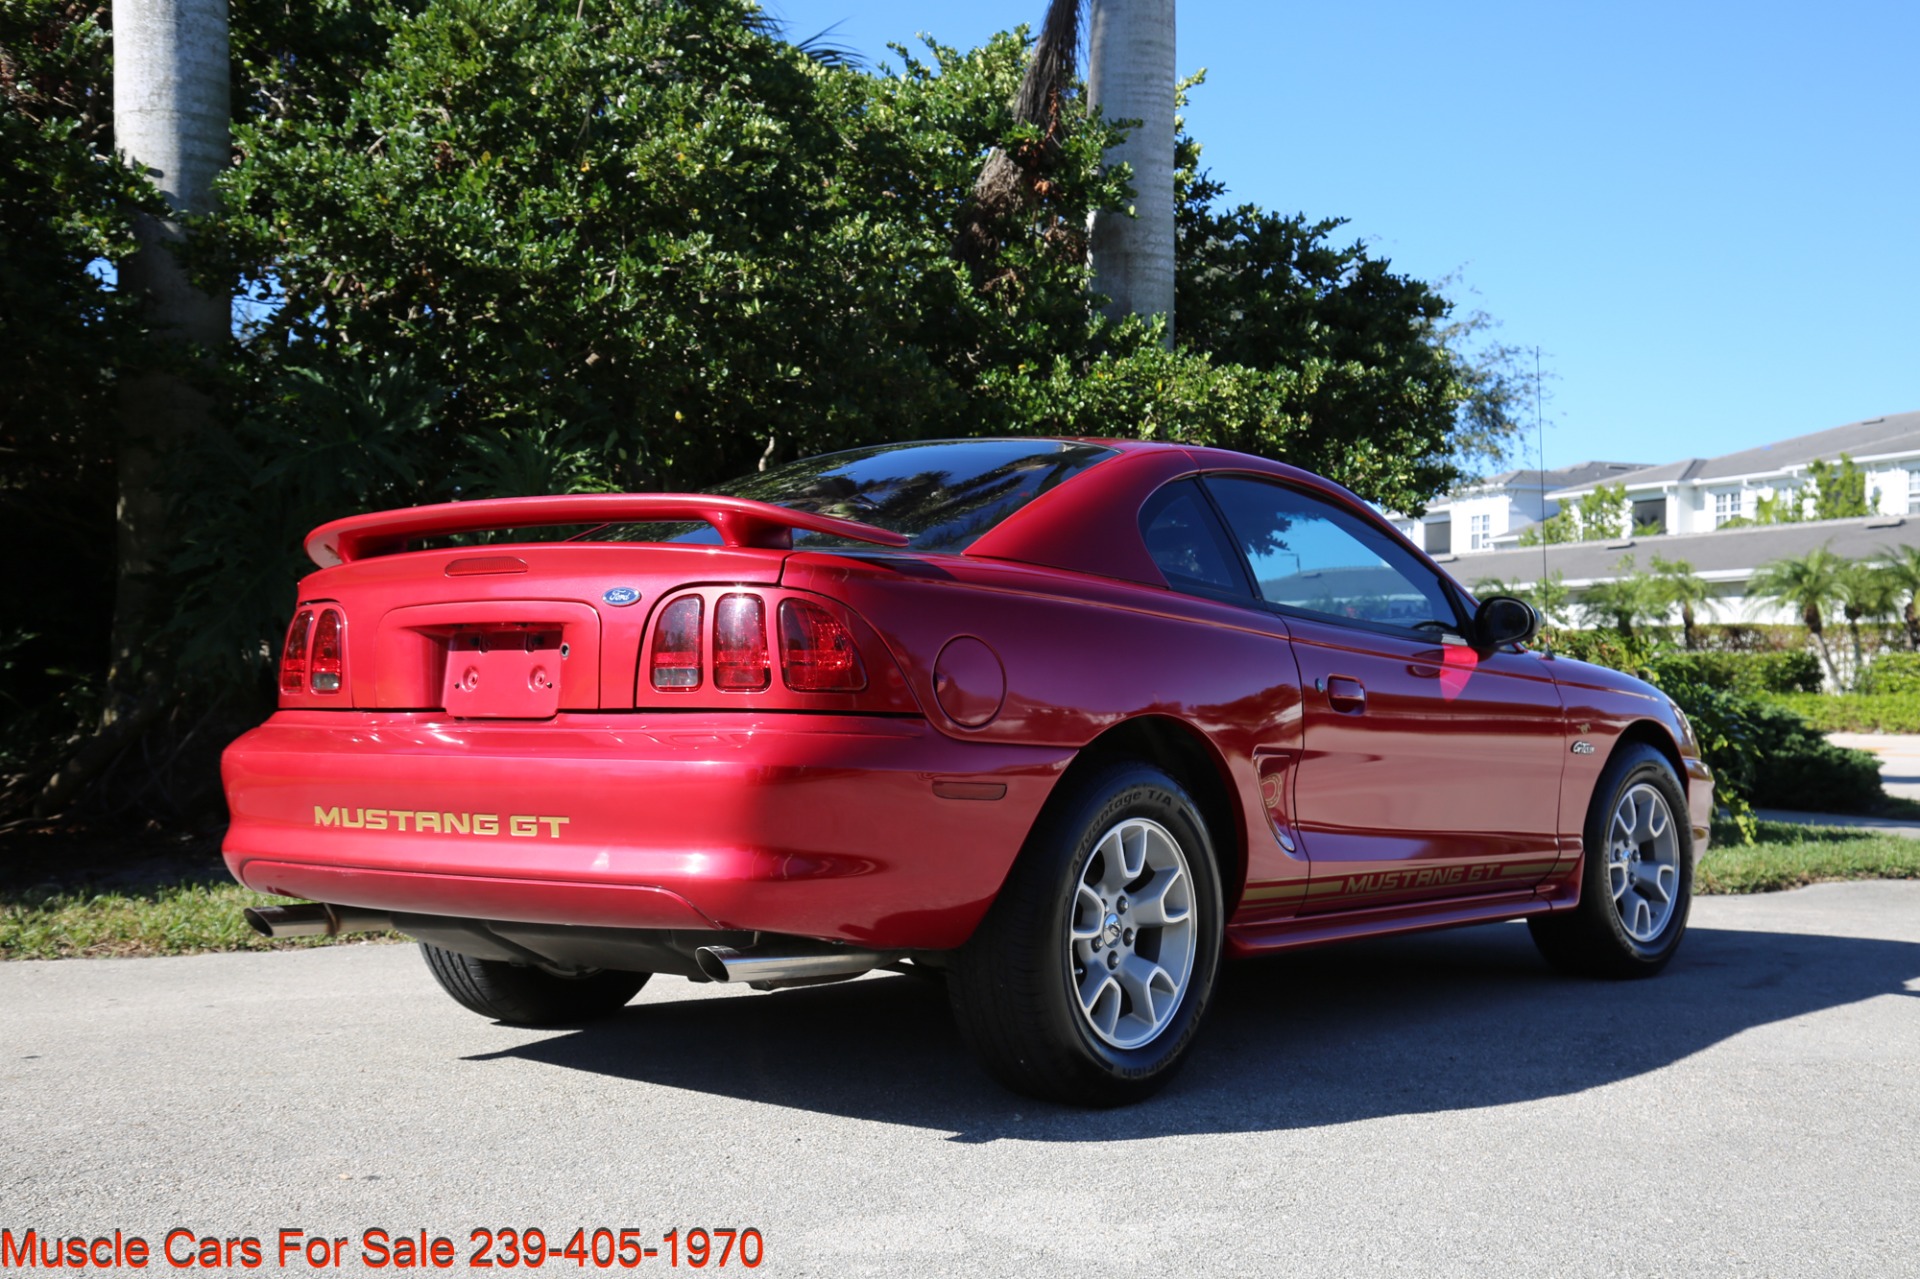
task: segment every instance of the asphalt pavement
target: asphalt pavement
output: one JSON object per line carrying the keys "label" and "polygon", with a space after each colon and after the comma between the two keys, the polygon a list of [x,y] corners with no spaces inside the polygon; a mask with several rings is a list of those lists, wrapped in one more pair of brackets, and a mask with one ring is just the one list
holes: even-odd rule
{"label": "asphalt pavement", "polygon": [[[590,1028],[529,1032],[468,1015],[437,990],[412,946],[361,945],[299,952],[0,964],[0,1228],[164,1241],[259,1239],[264,1266],[220,1263],[213,1273],[364,1274],[362,1232],[448,1237],[466,1274],[474,1229],[539,1227],[555,1250],[577,1229],[632,1227],[657,1252],[638,1271],[660,1273],[692,1227],[756,1228],[766,1275],[1149,1275],[1920,1276],[1920,883],[1855,883],[1696,903],[1693,930],[1665,976],[1628,985],[1567,980],[1539,962],[1521,925],[1502,925],[1336,948],[1232,966],[1195,1060],[1168,1093],[1135,1109],[1083,1113],[1015,1099],[983,1078],[957,1041],[937,986],[897,974],[771,996],[657,978],[626,1011]],[[275,1265],[280,1229],[349,1242],[339,1263]],[[544,1272],[595,1272],[558,1258]]]}

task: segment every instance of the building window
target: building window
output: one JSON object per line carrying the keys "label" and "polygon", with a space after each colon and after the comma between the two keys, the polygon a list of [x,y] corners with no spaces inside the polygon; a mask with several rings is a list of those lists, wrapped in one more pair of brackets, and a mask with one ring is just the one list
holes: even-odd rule
{"label": "building window", "polygon": [[1481,551],[1491,548],[1491,514],[1475,514],[1470,516],[1470,533],[1469,550],[1474,551]]}
{"label": "building window", "polygon": [[1658,535],[1666,533],[1666,505],[1665,498],[1636,500],[1632,504],[1632,526],[1635,534]]}
{"label": "building window", "polygon": [[1906,512],[1910,514],[1920,513],[1920,467],[1907,470],[1907,495]]}
{"label": "building window", "polygon": [[1716,528],[1743,515],[1743,491],[1738,489],[1717,491],[1714,495],[1714,523]]}
{"label": "building window", "polygon": [[1427,523],[1425,527],[1425,550],[1431,555],[1443,555],[1451,553],[1451,519],[1444,519]]}

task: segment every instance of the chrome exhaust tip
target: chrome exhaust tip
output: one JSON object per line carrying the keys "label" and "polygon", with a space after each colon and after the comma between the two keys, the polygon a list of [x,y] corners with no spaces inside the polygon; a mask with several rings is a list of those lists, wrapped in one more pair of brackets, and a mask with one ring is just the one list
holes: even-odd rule
{"label": "chrome exhaust tip", "polygon": [[389,913],[364,908],[316,903],[305,903],[291,906],[246,908],[242,912],[246,922],[260,935],[275,939],[306,936],[334,936],[348,933],[390,931],[394,926]]}
{"label": "chrome exhaust tip", "polygon": [[797,941],[742,950],[723,946],[698,947],[694,957],[702,973],[715,983],[746,983],[758,990],[848,980],[900,959],[900,954]]}

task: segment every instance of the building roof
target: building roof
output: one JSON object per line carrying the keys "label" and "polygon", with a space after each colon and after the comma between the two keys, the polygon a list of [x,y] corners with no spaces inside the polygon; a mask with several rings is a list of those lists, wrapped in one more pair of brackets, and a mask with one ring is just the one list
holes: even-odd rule
{"label": "building roof", "polygon": [[[1546,574],[1560,572],[1570,584],[1616,577],[1623,557],[1635,556],[1634,570],[1646,570],[1654,556],[1690,563],[1695,573],[1728,581],[1747,577],[1757,566],[1825,546],[1845,558],[1878,558],[1886,547],[1920,544],[1920,517],[1877,515],[1851,519],[1725,529],[1710,532],[1552,545],[1545,550]],[[1454,559],[1446,567],[1469,586],[1487,578],[1513,583],[1535,582],[1542,577],[1542,549],[1536,546],[1471,554]]]}
{"label": "building roof", "polygon": [[[1549,490],[1571,486],[1575,487],[1606,482],[1647,469],[1644,463],[1598,461],[1592,460],[1561,468],[1547,470],[1544,474],[1544,488]],[[1522,468],[1492,476],[1467,486],[1468,490],[1514,486],[1539,486],[1543,475],[1536,468]]]}
{"label": "building roof", "polygon": [[1707,459],[1693,458],[1603,479],[1569,482],[1551,496],[1593,487],[1599,483],[1623,483],[1631,487],[1678,481],[1703,481],[1779,471],[1821,460],[1836,461],[1842,453],[1858,458],[1920,451],[1920,410],[1881,416]]}

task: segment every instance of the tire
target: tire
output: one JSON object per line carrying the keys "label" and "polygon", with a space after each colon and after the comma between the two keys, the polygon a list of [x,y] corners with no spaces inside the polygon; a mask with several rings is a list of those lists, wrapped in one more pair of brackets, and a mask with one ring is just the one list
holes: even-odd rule
{"label": "tire", "polygon": [[423,942],[419,945],[427,966],[442,988],[460,1005],[480,1015],[511,1024],[537,1026],[577,1023],[611,1014],[627,1004],[649,978],[649,973],[608,970],[585,970],[576,976],[564,975],[533,966],[473,957]]}
{"label": "tire", "polygon": [[1694,850],[1685,794],[1668,761],[1650,746],[1632,742],[1616,753],[1597,783],[1584,830],[1579,903],[1573,910],[1528,919],[1530,931],[1541,952],[1554,966],[1579,975],[1617,979],[1653,976],[1669,962],[1684,936],[1692,895]]}
{"label": "tire", "polygon": [[1222,896],[1212,842],[1197,807],[1178,783],[1156,767],[1130,762],[1107,767],[1081,780],[1049,805],[979,929],[953,959],[947,985],[959,1028],[990,1074],[1016,1092],[1070,1104],[1101,1107],[1138,1103],[1162,1087],[1184,1062],[1211,998],[1222,948]]}

